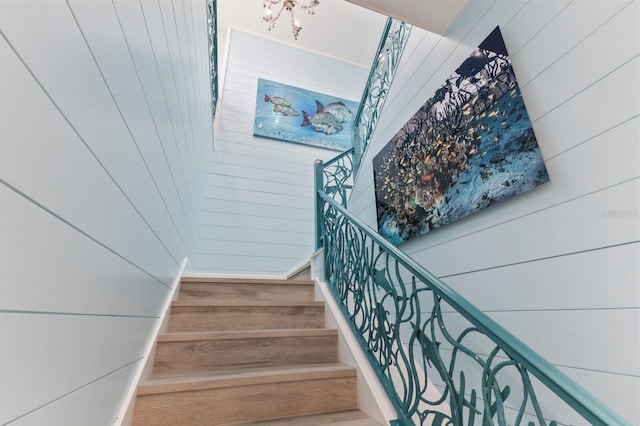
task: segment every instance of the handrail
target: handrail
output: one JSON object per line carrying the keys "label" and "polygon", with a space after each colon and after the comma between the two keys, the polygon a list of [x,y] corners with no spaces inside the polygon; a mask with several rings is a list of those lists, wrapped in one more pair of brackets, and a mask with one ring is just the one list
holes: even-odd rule
{"label": "handrail", "polygon": [[215,116],[218,96],[218,64],[217,55],[218,51],[217,44],[217,0],[207,0],[206,6],[207,12],[208,51],[209,61],[211,97],[211,109],[212,117]]}
{"label": "handrail", "polygon": [[354,150],[354,148],[353,147],[336,156],[325,163],[323,163],[323,167],[326,168],[331,165],[348,156],[353,154]]}
{"label": "handrail", "polygon": [[379,45],[374,58],[357,113],[352,123],[352,138],[354,149],[354,174],[357,173],[362,157],[372,134],[383,106],[396,69],[411,30],[411,25],[393,18],[388,18],[383,31]]}
{"label": "handrail", "polygon": [[[509,368],[515,369],[524,396],[517,410],[516,425],[527,415],[537,419],[540,424],[547,424],[528,375],[529,372],[592,425],[624,425],[628,423],[579,385],[414,260],[387,241],[324,190],[324,173],[322,161],[316,160],[316,221],[321,243],[325,250],[325,272],[327,281],[358,334],[385,388],[393,389],[394,376],[400,375],[401,391],[393,390],[389,396],[396,406],[400,417],[395,424],[412,424],[417,418],[421,424],[428,417],[435,424],[472,424],[475,416],[480,414],[478,395],[483,401],[483,424],[492,424],[495,416],[499,424],[506,424],[504,404],[512,391],[510,386],[499,386],[498,376]],[[458,371],[462,362],[458,357],[464,355],[482,369],[481,392],[466,392],[465,371]],[[444,322],[442,306],[444,302],[470,323],[457,338],[452,337]],[[480,334],[491,341],[492,349],[486,358],[462,344],[474,336],[476,340]],[[427,382],[433,368],[438,373],[435,377],[445,384],[441,398],[429,399],[422,395],[429,386]],[[440,346],[447,343],[452,346],[448,369]],[[433,305],[428,315],[423,312],[426,296],[432,293]],[[447,399],[449,415],[432,407],[443,404]],[[423,378],[414,370],[417,363],[425,369]],[[465,410],[468,414],[468,423],[462,421]],[[452,377],[460,372],[460,381]],[[412,285],[409,293],[407,287],[407,281]],[[416,352],[425,359],[416,359]]]}

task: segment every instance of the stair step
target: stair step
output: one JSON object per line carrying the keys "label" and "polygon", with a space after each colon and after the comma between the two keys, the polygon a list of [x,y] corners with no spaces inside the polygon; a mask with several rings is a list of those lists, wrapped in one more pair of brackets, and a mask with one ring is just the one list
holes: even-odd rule
{"label": "stair step", "polygon": [[286,329],[276,330],[216,332],[168,333],[159,336],[153,372],[158,373],[170,371],[186,371],[218,366],[245,365],[259,366],[313,363],[337,363],[337,330],[323,329]]}
{"label": "stair step", "polygon": [[325,425],[344,426],[380,426],[381,424],[363,412],[358,410],[343,411],[304,416],[293,417],[242,423],[236,425],[241,426],[321,426]]}
{"label": "stair step", "polygon": [[307,306],[324,306],[324,302],[306,301],[291,301],[273,301],[239,300],[199,299],[194,299],[190,300],[177,300],[172,302],[172,307],[194,307],[201,306],[234,307],[284,307]]}
{"label": "stair step", "polygon": [[244,386],[256,384],[275,383],[304,380],[312,380],[335,377],[348,377],[355,376],[356,370],[352,367],[339,363],[323,363],[319,364],[313,364],[247,367],[243,366],[213,367],[191,372],[187,374],[174,372],[153,374],[138,387],[138,395],[145,395],[163,393],[180,392],[214,388],[221,388],[233,386]]}
{"label": "stair step", "polygon": [[208,278],[183,278],[178,299],[182,300],[201,299],[206,298],[222,300],[251,300],[300,302],[301,301],[312,301],[314,292],[314,282],[310,280],[287,280]]}
{"label": "stair step", "polygon": [[314,285],[314,280],[298,279],[283,279],[265,278],[223,277],[181,277],[181,283],[228,283],[241,284],[246,283],[269,284],[292,284],[294,285],[301,284]]}
{"label": "stair step", "polygon": [[173,374],[154,375],[139,386],[134,419],[134,424],[145,425],[218,425],[285,417],[300,416],[335,411],[352,410],[357,406],[355,369],[340,363],[242,368],[214,368],[191,373],[187,377]]}
{"label": "stair step", "polygon": [[187,301],[177,301],[172,304],[168,328],[169,332],[214,331],[247,330],[324,328],[324,304],[320,302],[291,303],[249,302],[239,302],[233,303],[211,300],[205,301],[189,300]]}

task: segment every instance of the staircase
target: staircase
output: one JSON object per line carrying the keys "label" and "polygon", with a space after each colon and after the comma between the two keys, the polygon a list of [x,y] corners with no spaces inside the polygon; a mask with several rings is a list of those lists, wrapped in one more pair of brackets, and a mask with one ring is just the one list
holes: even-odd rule
{"label": "staircase", "polygon": [[324,329],[324,304],[313,300],[313,282],[308,280],[274,280],[202,278],[183,278],[178,299],[171,306],[167,333],[159,335],[152,375],[138,387],[133,424],[143,426],[225,425],[229,424],[264,425],[318,425],[331,424],[357,426],[380,425],[357,408],[356,370],[337,361],[337,330]]}

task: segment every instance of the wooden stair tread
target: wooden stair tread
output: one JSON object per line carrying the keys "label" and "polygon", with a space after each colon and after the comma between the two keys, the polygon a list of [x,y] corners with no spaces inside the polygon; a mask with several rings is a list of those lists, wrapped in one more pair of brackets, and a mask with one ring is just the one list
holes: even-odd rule
{"label": "wooden stair tread", "polygon": [[355,377],[356,373],[355,368],[339,363],[324,363],[318,364],[249,367],[245,366],[226,366],[209,368],[197,371],[184,372],[179,374],[173,373],[154,374],[139,386],[137,395],[147,395],[161,393],[176,392],[237,386],[243,386],[270,383],[280,383],[296,381],[343,377]]}
{"label": "wooden stair tread", "polygon": [[178,300],[172,302],[172,307],[323,307],[325,302],[305,301],[296,301],[292,302],[284,301],[263,301],[241,300],[229,300],[209,299],[204,298],[200,299]]}
{"label": "wooden stair tread", "polygon": [[224,340],[269,338],[290,337],[334,336],[338,334],[337,329],[316,328],[314,329],[276,329],[233,331],[191,332],[175,332],[160,334],[158,337],[158,343],[167,342],[192,341],[209,340]]}
{"label": "wooden stair tread", "polygon": [[381,424],[360,410],[343,411],[304,416],[290,417],[286,418],[239,423],[235,424],[239,426],[320,426],[325,425],[348,426],[379,426]]}
{"label": "wooden stair tread", "polygon": [[238,303],[229,305],[213,302],[209,304],[203,304],[196,300],[180,305],[172,305],[168,327],[169,332],[196,332],[229,331],[271,329],[294,329],[325,328],[324,321],[324,304],[320,303],[307,304],[299,303],[288,305],[280,303],[255,303],[238,306]]}
{"label": "wooden stair tread", "polygon": [[221,300],[241,300],[289,302],[299,301],[301,302],[312,301],[314,289],[313,282],[299,281],[292,283],[286,281],[280,282],[271,281],[261,282],[244,281],[242,282],[182,282],[179,295],[178,300],[190,300],[199,299],[208,300],[212,299]]}
{"label": "wooden stair tread", "polygon": [[244,278],[234,278],[212,277],[182,277],[181,283],[209,283],[213,284],[218,283],[228,284],[226,283],[249,284],[274,284],[297,285],[305,285],[314,286],[314,280],[306,280],[292,279],[288,280],[282,279]]}

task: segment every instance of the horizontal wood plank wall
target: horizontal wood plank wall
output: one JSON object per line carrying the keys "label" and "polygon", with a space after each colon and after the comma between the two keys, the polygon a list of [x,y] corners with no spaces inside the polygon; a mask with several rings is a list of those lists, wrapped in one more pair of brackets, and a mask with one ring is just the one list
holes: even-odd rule
{"label": "horizontal wood plank wall", "polygon": [[0,342],[0,424],[112,424],[136,370],[162,305],[186,257],[193,253],[200,220],[208,154],[212,151],[212,126],[208,80],[206,12],[204,0],[187,2],[163,0],[157,2],[118,0],[99,2],[0,2],[0,117],[0,273]]}
{"label": "horizontal wood plank wall", "polygon": [[[376,229],[372,159],[390,139],[496,25],[500,25],[552,182],[399,246],[417,260],[633,423],[640,424],[640,366],[639,175],[639,1],[470,1],[444,37],[414,29],[358,177],[349,208]],[[567,408],[553,413],[562,418]]]}
{"label": "horizontal wood plank wall", "polygon": [[368,73],[366,68],[298,48],[293,45],[270,41],[262,37],[233,29],[230,35],[230,46],[223,91],[218,111],[218,125],[213,156],[208,166],[209,178],[200,233],[201,238],[193,272],[205,272],[228,274],[282,275],[310,256],[314,249],[313,164],[316,159],[327,160],[336,156],[338,152],[252,136],[258,77],[359,102]]}

